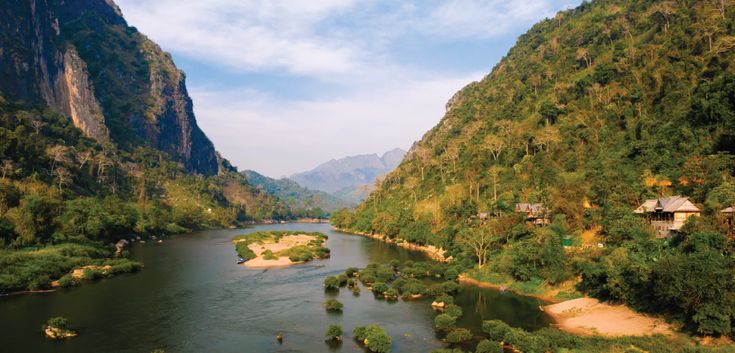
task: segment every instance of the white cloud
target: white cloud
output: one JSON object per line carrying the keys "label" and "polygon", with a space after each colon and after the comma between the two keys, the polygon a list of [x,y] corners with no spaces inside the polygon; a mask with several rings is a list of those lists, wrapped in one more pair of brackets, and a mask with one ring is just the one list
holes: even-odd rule
{"label": "white cloud", "polygon": [[517,26],[535,22],[543,18],[553,15],[555,11],[552,0],[528,0],[524,1],[492,0],[447,0],[432,10],[426,20],[419,25],[424,31],[436,35],[458,38],[488,38],[506,34]]}
{"label": "white cloud", "polygon": [[436,78],[416,81],[388,80],[378,86],[372,85],[344,96],[328,100],[302,101],[285,102],[254,91],[210,91],[205,89],[193,88],[191,93],[196,102],[195,109],[200,125],[216,143],[218,149],[238,167],[246,169],[254,169],[273,177],[278,177],[310,169],[327,160],[356,154],[381,153],[395,147],[408,148],[441,119],[446,101],[459,89],[473,80],[481,78],[483,73],[478,72],[461,77]]}
{"label": "white cloud", "polygon": [[205,61],[245,71],[264,69],[284,69],[291,73],[311,75],[349,71],[356,60],[355,48],[349,42],[315,33],[316,26],[327,17],[353,5],[354,1],[322,0],[318,1],[252,0],[247,1],[231,0],[189,1],[169,0],[118,0],[127,20],[167,49]]}
{"label": "white cloud", "polygon": [[[254,169],[275,177],[309,169],[327,160],[360,153],[378,153],[397,147],[407,148],[438,122],[444,113],[444,103],[462,86],[485,75],[495,62],[488,62],[482,67],[469,67],[461,63],[432,66],[433,50],[449,42],[487,40],[492,48],[493,38],[521,31],[561,6],[558,0],[287,0],[117,0],[127,20],[167,50],[191,60],[210,64],[206,69],[237,74],[256,73],[255,81],[230,86],[225,84],[214,87],[190,87],[199,124],[223,154],[241,168]],[[260,85],[264,76],[291,83],[298,92],[318,87],[323,90],[309,95],[312,99],[299,99],[289,92],[273,95]],[[420,65],[400,57],[400,49],[405,45],[414,57],[427,56],[428,60]],[[495,53],[489,57],[499,57],[503,53]]]}

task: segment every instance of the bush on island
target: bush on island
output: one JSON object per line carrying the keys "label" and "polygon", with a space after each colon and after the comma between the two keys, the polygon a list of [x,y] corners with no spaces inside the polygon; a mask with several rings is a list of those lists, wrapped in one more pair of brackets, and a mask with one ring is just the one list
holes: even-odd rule
{"label": "bush on island", "polygon": [[335,276],[327,276],[324,280],[324,288],[327,290],[338,290],[339,288],[339,279]]}
{"label": "bush on island", "polygon": [[466,341],[472,339],[472,335],[470,331],[464,328],[455,328],[447,334],[446,339],[447,343],[458,343]]}
{"label": "bush on island", "polygon": [[375,282],[372,287],[372,291],[377,295],[382,295],[390,288],[386,283],[380,282]]}
{"label": "bush on island", "polygon": [[485,332],[491,340],[502,341],[508,332],[512,330],[510,326],[504,322],[497,320],[489,320],[483,321],[482,328],[483,332]]}
{"label": "bush on island", "polygon": [[385,299],[391,301],[395,301],[399,299],[400,293],[394,288],[389,288],[384,294]]}
{"label": "bush on island", "polygon": [[454,317],[457,318],[461,317],[463,315],[463,311],[461,307],[457,305],[453,304],[450,304],[445,307],[444,312],[446,314]]}
{"label": "bush on island", "polygon": [[335,299],[328,299],[324,304],[325,309],[329,312],[342,312],[343,307],[342,303]]}
{"label": "bush on island", "polygon": [[478,343],[475,353],[503,353],[503,348],[500,342],[492,341],[485,339]]}
{"label": "bush on island", "polygon": [[348,283],[348,277],[344,274],[340,274],[337,276],[339,283],[339,287],[345,287]]}
{"label": "bush on island", "polygon": [[353,337],[358,341],[364,343],[370,352],[381,353],[387,353],[391,351],[392,339],[383,328],[375,324],[365,326],[357,327],[353,330]]}
{"label": "bush on island", "polygon": [[455,327],[456,322],[457,318],[453,316],[446,314],[440,314],[435,317],[435,326],[437,330],[442,331],[449,331]]}
{"label": "bush on island", "polygon": [[342,327],[338,325],[330,325],[327,330],[325,334],[325,340],[328,341],[341,341],[343,332]]}
{"label": "bush on island", "polygon": [[353,277],[354,277],[359,273],[359,269],[354,267],[350,267],[345,270],[345,275],[352,278]]}

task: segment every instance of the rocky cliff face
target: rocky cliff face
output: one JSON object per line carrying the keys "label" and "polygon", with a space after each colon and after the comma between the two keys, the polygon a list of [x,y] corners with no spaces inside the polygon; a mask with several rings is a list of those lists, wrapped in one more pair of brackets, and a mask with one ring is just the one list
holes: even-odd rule
{"label": "rocky cliff face", "polygon": [[216,174],[218,170],[217,158],[213,145],[197,125],[185,84],[185,75],[176,68],[170,56],[134,28],[128,26],[119,9],[112,0],[3,0],[0,4],[0,95],[7,100],[46,104],[67,116],[88,136],[102,142],[111,141],[125,149],[146,145],[166,152],[193,172],[208,175]]}

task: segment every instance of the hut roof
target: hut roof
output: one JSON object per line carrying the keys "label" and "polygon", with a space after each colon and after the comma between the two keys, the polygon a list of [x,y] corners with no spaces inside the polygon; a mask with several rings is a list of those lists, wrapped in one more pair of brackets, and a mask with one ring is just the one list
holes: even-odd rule
{"label": "hut roof", "polygon": [[633,212],[640,214],[656,212],[666,212],[670,213],[679,212],[700,212],[700,209],[691,202],[687,197],[675,196],[662,198],[647,200]]}

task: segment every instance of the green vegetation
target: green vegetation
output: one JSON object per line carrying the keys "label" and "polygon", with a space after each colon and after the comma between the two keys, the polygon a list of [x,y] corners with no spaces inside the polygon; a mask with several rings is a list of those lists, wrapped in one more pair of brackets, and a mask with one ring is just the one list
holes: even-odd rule
{"label": "green vegetation", "polygon": [[[76,266],[97,265],[102,258],[113,255],[102,246],[116,243],[121,239],[145,238],[200,229],[225,227],[268,218],[279,218],[287,214],[275,199],[254,189],[235,173],[226,169],[218,177],[206,177],[189,174],[185,168],[165,153],[146,147],[120,149],[114,144],[100,144],[86,137],[66,118],[47,108],[3,101],[0,105],[0,260],[4,264],[0,270],[0,293],[48,288],[51,281],[58,279]],[[84,250],[56,251],[56,246],[80,244]],[[61,285],[72,285],[68,278]]]}
{"label": "green vegetation", "polygon": [[445,338],[446,342],[455,344],[467,341],[472,339],[472,335],[470,331],[464,328],[455,328],[448,333]]}
{"label": "green vegetation", "polygon": [[329,213],[339,209],[354,206],[352,203],[345,201],[325,192],[307,189],[301,186],[292,180],[285,178],[277,180],[269,178],[251,170],[247,170],[240,173],[247,179],[248,183],[258,188],[262,188],[265,192],[278,198],[289,206],[291,216],[299,218],[312,218],[323,219],[328,217]]}
{"label": "green vegetation", "polygon": [[344,305],[342,303],[335,299],[328,299],[324,304],[324,306],[327,312],[332,312],[341,313]]}
{"label": "green vegetation", "polygon": [[108,259],[112,255],[110,250],[101,247],[93,243],[86,245],[67,243],[69,244],[52,245],[36,249],[30,248],[25,248],[17,250],[0,249],[0,294],[6,294],[21,291],[32,291],[52,289],[52,281],[59,279],[58,285],[62,287],[75,285],[74,279],[68,274],[73,270],[87,266],[93,266],[97,268],[105,268],[104,272],[94,273],[90,271],[89,279],[85,270],[84,280],[112,276],[116,274],[139,271],[142,267],[141,263],[122,258],[114,259]]}
{"label": "green vegetation", "polygon": [[294,262],[304,262],[316,259],[329,258],[330,250],[322,246],[327,237],[323,233],[313,232],[287,231],[261,231],[237,236],[232,239],[236,251],[240,257],[250,260],[256,257],[256,254],[248,247],[253,244],[278,243],[281,238],[292,235],[305,235],[315,237],[305,245],[299,245],[274,253],[270,250],[266,250],[262,253],[265,260],[273,260],[282,257],[287,257]]}
{"label": "green vegetation", "polygon": [[53,339],[67,339],[73,337],[77,335],[74,331],[69,328],[67,319],[63,317],[53,317],[47,321],[44,331],[47,337]]}
{"label": "green vegetation", "polygon": [[[732,167],[735,153],[735,78],[734,74],[735,8],[719,0],[694,2],[600,0],[588,2],[535,25],[482,81],[469,84],[450,100],[445,118],[416,144],[397,170],[381,181],[376,191],[356,210],[335,212],[331,219],[335,227],[444,248],[461,272],[480,267],[479,275],[510,282],[510,290],[541,294],[549,288],[563,288],[562,297],[576,297],[576,290],[600,298],[622,302],[645,312],[662,313],[694,334],[733,336],[735,313],[735,254],[719,209],[735,203],[735,178]],[[701,218],[693,219],[671,239],[656,239],[651,226],[632,212],[646,199],[670,195],[686,195],[703,210]],[[513,210],[516,203],[542,203],[551,215],[548,226],[535,226]],[[384,281],[373,271],[362,283]],[[565,250],[564,240],[574,246]]]}
{"label": "green vegetation", "polygon": [[343,331],[341,326],[337,325],[330,325],[327,330],[325,334],[325,340],[328,341],[341,341],[342,339]]}
{"label": "green vegetation", "polygon": [[[562,352],[576,353],[599,352],[642,352],[661,353],[710,352],[732,352],[731,346],[712,347],[694,346],[689,338],[680,335],[675,337],[655,336],[639,337],[605,338],[599,336],[587,337],[582,337],[550,328],[546,328],[533,332],[528,332],[522,329],[511,327],[500,321],[483,321],[483,331],[492,342],[487,344],[481,344],[486,348],[501,341],[518,351],[527,353]],[[486,350],[491,353],[496,350]],[[480,352],[480,344],[477,351]]]}
{"label": "green vegetation", "polygon": [[364,344],[371,352],[380,353],[386,353],[391,351],[392,339],[383,328],[375,324],[365,326],[357,327],[353,330],[353,336],[355,340]]}
{"label": "green vegetation", "polygon": [[324,280],[323,282],[325,290],[339,290],[340,286],[340,284],[339,279],[335,276],[327,276]]}
{"label": "green vegetation", "polygon": [[62,330],[67,330],[69,329],[68,324],[68,319],[64,317],[52,317],[54,318],[50,318],[47,322],[47,326],[54,328],[56,328]]}
{"label": "green vegetation", "polygon": [[492,341],[485,339],[478,343],[475,353],[503,353],[503,348],[502,343]]}

